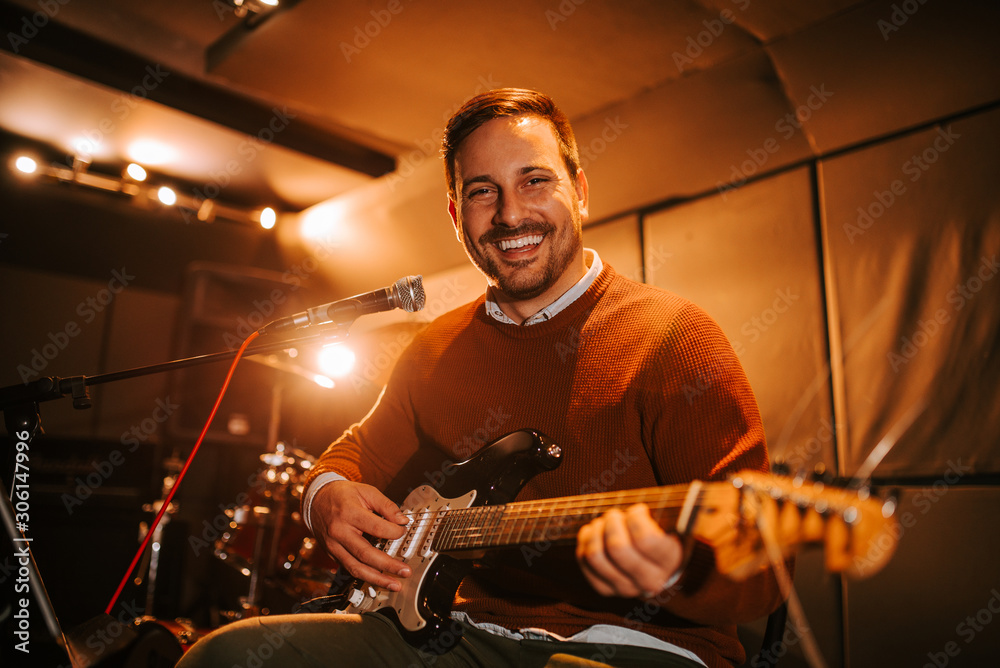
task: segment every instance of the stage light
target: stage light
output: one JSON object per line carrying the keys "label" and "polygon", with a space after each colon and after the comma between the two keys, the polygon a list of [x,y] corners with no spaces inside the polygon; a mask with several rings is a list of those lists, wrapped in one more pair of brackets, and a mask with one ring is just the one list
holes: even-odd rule
{"label": "stage light", "polygon": [[265,207],[260,213],[259,218],[260,225],[265,229],[272,229],[275,225],[277,216],[273,208],[269,207]]}
{"label": "stage light", "polygon": [[161,203],[170,206],[174,205],[177,200],[177,196],[174,190],[166,186],[161,186],[157,192],[157,197]]}
{"label": "stage light", "polygon": [[146,170],[138,164],[133,162],[128,164],[125,171],[128,177],[129,177],[135,181],[140,182],[145,181],[147,174]]}
{"label": "stage light", "polygon": [[335,384],[333,380],[326,376],[321,374],[314,374],[313,379],[317,384],[325,388],[330,389],[334,388]]}
{"label": "stage light", "polygon": [[320,368],[326,375],[335,377],[343,377],[350,373],[354,366],[355,362],[355,355],[351,349],[343,345],[336,344],[328,346],[321,350],[318,356],[317,361]]}
{"label": "stage light", "polygon": [[23,173],[28,174],[32,174],[36,172],[38,166],[35,160],[27,156],[23,155],[16,158],[15,163],[16,168]]}
{"label": "stage light", "polygon": [[127,153],[135,162],[145,164],[154,165],[160,165],[177,160],[177,150],[166,144],[154,140],[142,139],[131,143],[127,149]]}

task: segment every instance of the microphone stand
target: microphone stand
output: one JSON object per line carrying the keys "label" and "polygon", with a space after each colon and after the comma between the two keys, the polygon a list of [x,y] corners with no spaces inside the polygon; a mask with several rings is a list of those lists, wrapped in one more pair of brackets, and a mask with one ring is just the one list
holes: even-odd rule
{"label": "microphone stand", "polygon": [[[231,360],[236,357],[237,349],[206,354],[92,376],[45,377],[26,383],[0,388],[0,404],[7,432],[14,441],[13,448],[24,442],[25,461],[30,462],[31,445],[42,431],[39,404],[71,395],[74,409],[86,409],[92,406],[88,388],[92,386],[202,365]],[[17,590],[25,595],[34,597],[47,630],[60,651],[65,652],[74,667],[90,665],[97,657],[87,656],[92,653],[63,632],[30,549],[31,538],[27,536],[30,505],[30,490],[27,483],[18,483],[21,475],[26,482],[31,471],[25,466],[26,472],[20,475],[16,467],[12,476],[12,493],[8,494],[0,475],[0,514],[7,539],[16,551],[18,557],[24,554],[24,560],[17,562],[28,571],[28,591]],[[347,336],[346,330],[354,321],[321,328],[316,334],[257,345],[247,349],[243,357],[280,352],[291,347],[329,343]],[[14,496],[27,498],[14,504]],[[13,578],[10,582],[4,585],[13,587]],[[15,608],[15,616],[21,609]]]}

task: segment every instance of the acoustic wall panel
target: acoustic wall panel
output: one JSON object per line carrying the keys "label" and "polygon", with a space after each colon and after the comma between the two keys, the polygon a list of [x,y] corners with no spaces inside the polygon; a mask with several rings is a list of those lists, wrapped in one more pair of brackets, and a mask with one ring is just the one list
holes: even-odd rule
{"label": "acoustic wall panel", "polygon": [[1000,110],[995,109],[939,128],[930,129],[824,161],[820,169],[823,198],[824,233],[830,256],[831,335],[844,369],[837,389],[847,429],[843,447],[844,472],[853,473],[880,439],[911,411],[922,411],[914,424],[876,470],[876,476],[935,475],[959,460],[977,473],[1000,472],[1000,389],[995,381],[1000,375],[1000,199],[995,177],[1000,168]]}
{"label": "acoustic wall panel", "polygon": [[[110,267],[104,283],[64,275],[32,271],[9,265],[0,265],[0,309],[6,315],[0,374],[0,386],[17,385],[50,376],[67,377],[101,373],[101,351],[108,321],[121,294],[128,290],[113,274],[117,267]],[[59,400],[44,402],[40,405],[43,427],[50,436],[90,436],[95,423],[95,410],[75,410],[69,397]],[[96,391],[93,395],[96,404],[98,397]]]}
{"label": "acoustic wall panel", "polygon": [[[964,471],[954,469],[944,472],[931,486],[907,489],[902,495],[897,515],[900,521],[894,555],[882,571],[865,580],[845,582],[847,658],[849,666],[928,666],[957,668],[995,665],[1000,652],[1000,576],[1000,534],[995,529],[995,509],[1000,507],[1000,491],[995,487],[960,487]],[[872,545],[873,557],[889,543]]]}
{"label": "acoustic wall panel", "polygon": [[643,262],[640,237],[639,217],[634,214],[624,217],[585,227],[583,237],[584,246],[596,250],[604,263],[609,264],[620,274],[639,282],[643,281]]}
{"label": "acoustic wall panel", "polygon": [[953,0],[949,2],[928,2],[924,0],[867,2],[834,18],[798,32],[767,47],[789,96],[800,104],[817,88],[827,91],[830,102],[803,122],[818,155],[995,101],[1000,95],[1000,81],[992,64],[1000,60],[1000,45],[994,31],[1000,17],[1000,5],[990,0]]}
{"label": "acoustic wall panel", "polygon": [[830,468],[834,461],[835,426],[833,422],[825,332],[824,309],[809,170],[802,168],[645,217],[645,249],[647,282],[675,292],[696,302],[718,321],[743,363],[760,405],[772,459],[780,456],[796,467],[808,467],[821,462]]}

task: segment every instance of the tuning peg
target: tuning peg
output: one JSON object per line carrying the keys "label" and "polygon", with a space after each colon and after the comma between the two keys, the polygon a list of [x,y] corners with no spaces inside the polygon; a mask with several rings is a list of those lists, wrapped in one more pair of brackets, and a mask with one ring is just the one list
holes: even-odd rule
{"label": "tuning peg", "polygon": [[824,463],[817,463],[810,475],[811,480],[816,483],[820,483],[825,485],[830,483],[832,481],[833,477],[826,468]]}
{"label": "tuning peg", "polygon": [[783,476],[788,476],[790,472],[790,468],[787,462],[781,458],[776,458],[771,466],[771,470],[774,475]]}

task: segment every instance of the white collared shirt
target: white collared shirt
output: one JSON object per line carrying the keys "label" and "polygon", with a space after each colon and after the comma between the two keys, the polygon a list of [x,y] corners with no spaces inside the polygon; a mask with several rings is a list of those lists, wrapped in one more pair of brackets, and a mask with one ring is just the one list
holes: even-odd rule
{"label": "white collared shirt", "polygon": [[[603,269],[603,264],[597,252],[591,249],[584,249],[584,258],[587,259],[588,254],[592,256],[589,268],[583,277],[572,287],[549,305],[526,319],[520,326],[527,326],[546,321],[567,307],[586,292]],[[495,290],[491,287],[487,289],[485,305],[487,313],[499,322],[516,325],[517,323],[504,313],[493,296]]]}

